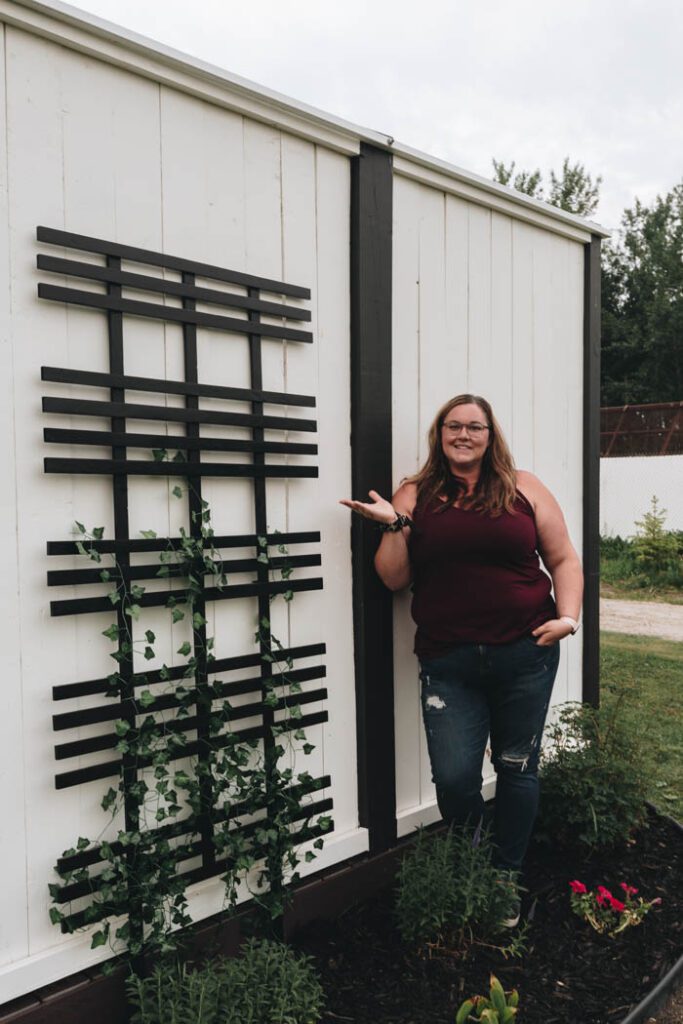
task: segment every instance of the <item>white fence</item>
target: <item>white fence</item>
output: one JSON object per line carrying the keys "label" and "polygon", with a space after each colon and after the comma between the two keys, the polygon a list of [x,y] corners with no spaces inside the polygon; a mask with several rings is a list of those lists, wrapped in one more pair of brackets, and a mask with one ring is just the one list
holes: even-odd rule
{"label": "white fence", "polygon": [[657,496],[659,508],[667,511],[664,530],[683,530],[683,455],[666,455],[662,456],[642,456],[603,458],[600,463],[600,531],[602,535],[628,537],[637,533],[636,520],[640,520],[646,512],[650,511],[652,497]]}

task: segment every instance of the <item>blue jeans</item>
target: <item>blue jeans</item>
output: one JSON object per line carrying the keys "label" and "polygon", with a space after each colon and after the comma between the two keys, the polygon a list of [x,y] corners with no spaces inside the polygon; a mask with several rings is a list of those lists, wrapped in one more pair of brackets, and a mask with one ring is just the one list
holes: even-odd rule
{"label": "blue jeans", "polygon": [[422,710],[439,809],[446,823],[477,825],[483,815],[482,766],[487,740],[490,734],[493,766],[497,775],[493,836],[496,849],[496,862],[501,868],[520,870],[537,813],[539,786],[537,769],[542,734],[560,656],[559,643],[540,647],[530,634],[513,643],[500,645],[461,644],[442,656],[421,660]]}

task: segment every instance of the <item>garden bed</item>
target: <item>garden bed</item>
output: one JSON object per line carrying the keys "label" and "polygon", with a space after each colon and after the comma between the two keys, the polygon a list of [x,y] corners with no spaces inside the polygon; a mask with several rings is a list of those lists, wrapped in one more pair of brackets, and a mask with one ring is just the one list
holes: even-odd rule
{"label": "garden bed", "polygon": [[[438,955],[427,958],[407,949],[398,935],[393,916],[393,895],[390,888],[347,912],[334,922],[315,923],[299,935],[294,944],[314,957],[322,978],[327,1007],[322,1024],[337,1024],[338,1020],[364,1024],[453,1024],[456,1010],[465,997],[488,991],[489,973],[496,973],[506,989],[517,987],[520,993],[519,1020],[525,1024],[618,1024],[657,984],[683,952],[683,844],[677,824],[650,811],[645,825],[623,849],[588,860],[584,856],[562,853],[535,841],[527,856],[523,917],[532,917],[522,957],[505,959],[498,950],[474,946],[464,955]],[[614,938],[598,935],[570,910],[568,881],[578,878],[591,888],[601,883],[617,892],[622,881],[638,887],[645,899],[662,898],[641,924]]]}

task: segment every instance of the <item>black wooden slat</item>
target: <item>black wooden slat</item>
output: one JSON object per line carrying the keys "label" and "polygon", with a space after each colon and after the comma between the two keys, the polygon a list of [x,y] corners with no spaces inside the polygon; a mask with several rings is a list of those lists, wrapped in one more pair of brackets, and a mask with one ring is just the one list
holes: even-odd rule
{"label": "black wooden slat", "polygon": [[[115,748],[119,738],[115,732],[55,745],[55,758],[59,760]],[[270,710],[279,711],[297,705],[304,705],[321,701],[327,699],[327,689],[320,689],[313,691],[289,695],[279,699],[277,704]],[[155,735],[184,733],[196,730],[200,722],[200,715],[191,715],[187,717],[167,722],[160,722],[154,732]],[[263,716],[264,704],[260,701],[234,708],[230,715],[230,722]],[[119,709],[116,718],[121,718],[121,710]],[[159,709],[151,707],[147,713]],[[207,735],[205,742],[210,742]]]}
{"label": "black wooden slat", "polygon": [[257,452],[284,454],[317,455],[318,445],[289,442],[241,440],[207,437],[189,438],[172,435],[160,435],[132,433],[118,434],[108,431],[94,431],[57,428],[45,428],[43,432],[44,442],[51,443],[108,446],[125,444],[126,448],[165,449],[169,451],[182,450],[191,450],[252,453]]}
{"label": "black wooden slat", "polygon": [[316,421],[272,416],[256,416],[249,414],[155,406],[124,402],[111,402],[76,399],[44,397],[42,401],[43,412],[106,417],[125,417],[131,419],[148,419],[184,423],[202,423],[310,432],[317,430]]}
{"label": "black wooden slat", "polygon": [[[53,686],[52,698],[56,701],[104,693],[109,689],[107,678],[90,680]],[[211,664],[211,675],[219,673],[260,666],[263,660],[259,652],[250,654],[218,659]],[[273,651],[272,655],[276,663],[283,664],[288,659],[296,660],[325,654],[327,646],[323,643],[286,648],[280,651]],[[162,681],[159,671],[150,671],[133,679],[135,686],[148,686]],[[169,668],[167,682],[183,678],[185,666],[181,665]]]}
{"label": "black wooden slat", "polygon": [[306,299],[311,297],[310,289],[270,279],[263,278],[165,254],[43,226],[38,226],[37,231],[38,241],[97,254],[118,256],[122,259],[134,262],[162,267],[180,272],[187,271],[200,277],[220,280],[248,287],[253,287],[273,293]]}
{"label": "black wooden slat", "polygon": [[205,477],[256,478],[317,478],[319,470],[316,466],[273,465],[268,464],[260,465],[200,462],[194,463],[153,462],[126,459],[122,460],[65,458],[49,458],[44,458],[44,469],[45,473],[120,476],[161,476],[194,478]]}
{"label": "black wooden slat", "polygon": [[[98,584],[102,582],[100,578],[101,568],[90,568],[74,570],[52,570],[47,572],[47,586],[69,586],[81,584]],[[294,556],[290,555],[270,558],[269,565],[272,570],[277,570],[285,566],[295,567],[312,567],[321,565],[321,556],[316,554]],[[221,571],[227,574],[235,574],[255,572],[259,564],[255,558],[250,559],[214,560],[213,564]],[[144,565],[132,565],[128,574],[131,580],[152,580],[166,577],[159,577],[160,562]],[[168,570],[169,577],[183,577],[185,567],[171,563],[163,563],[163,567]],[[111,576],[109,582],[119,579],[120,575],[114,566],[107,570]]]}
{"label": "black wooden slat", "polygon": [[201,302],[235,308],[257,310],[264,314],[302,321],[311,321],[311,314],[309,310],[222,291],[182,283],[148,275],[115,270],[110,268],[83,262],[40,254],[37,258],[37,267],[41,270],[108,283],[116,283],[126,288],[132,288],[192,299]]}
{"label": "black wooden slat", "polygon": [[[59,774],[55,776],[56,789],[68,788],[86,782],[118,776],[122,761],[118,759],[106,763]],[[292,731],[299,728],[304,729],[308,727],[326,722],[328,718],[327,711],[321,711],[301,718],[288,720],[278,723],[285,731]],[[256,727],[235,733],[241,740],[256,739],[262,738],[264,731],[263,727]],[[196,754],[199,746],[195,741],[184,746],[183,750],[178,753],[178,760]],[[214,745],[218,748],[225,746],[230,741],[221,737],[214,740]],[[148,766],[152,761],[147,758],[140,758],[138,762],[138,770]]]}
{"label": "black wooden slat", "polygon": [[312,396],[266,391],[189,382],[96,372],[44,366],[41,369],[41,379],[45,381],[100,387],[119,387],[134,391],[216,398],[249,402],[258,401],[270,404],[289,405],[300,407],[316,407],[316,398]]}
{"label": "black wooden slat", "polygon": [[[205,600],[210,601],[232,600],[247,597],[264,597],[288,591],[296,592],[322,589],[323,583],[321,578],[310,579],[260,582],[227,586],[223,589],[207,588],[205,592]],[[51,616],[59,616],[112,610],[111,602],[106,598],[88,598],[54,601],[50,603]],[[169,596],[173,596],[178,603],[184,599],[185,591],[179,590],[170,592],[167,591],[143,594],[135,603],[142,607],[157,607],[166,606]]]}
{"label": "black wooden slat", "polygon": [[[61,731],[77,727],[115,721],[122,717],[121,703],[110,704],[53,715],[53,731]],[[259,689],[262,681],[261,677],[225,683],[219,681],[210,687],[212,699],[217,700],[254,692]],[[308,668],[295,669],[273,675],[273,686],[286,686],[295,682],[299,683],[326,677],[326,666],[313,666]],[[182,699],[172,692],[158,695],[154,704],[146,708],[134,706],[135,716],[140,717],[178,707],[182,704]],[[193,683],[187,679],[189,689]],[[214,674],[213,665],[210,674]],[[147,684],[152,685],[148,677]]]}
{"label": "black wooden slat", "polygon": [[[124,552],[137,553],[179,549],[182,545],[181,538],[157,538],[155,539],[133,539],[122,541],[110,540],[88,541],[88,547],[103,554],[108,554]],[[274,533],[265,534],[269,546],[320,542],[320,532]],[[215,548],[252,547],[257,544],[257,537],[254,533],[245,535],[223,535],[212,537],[211,542]],[[47,542],[47,555],[70,555],[79,553],[74,541]],[[208,540],[205,546],[209,546]]]}
{"label": "black wooden slat", "polygon": [[[97,845],[90,849],[76,852],[58,859],[57,867],[60,872],[72,871],[95,864],[100,862],[100,847]],[[185,835],[196,834],[196,820],[193,815],[181,820],[175,820],[160,827],[154,831],[161,838],[170,839]],[[299,800],[303,797],[330,787],[332,778],[328,775],[322,775],[303,783],[298,782],[287,789],[288,795],[293,799]],[[216,810],[214,819],[216,823],[220,823],[231,817],[239,819],[240,815],[252,812],[241,804],[229,805]],[[123,849],[121,842],[114,841],[110,844],[114,853],[120,853]]]}
{"label": "black wooden slat", "polygon": [[[38,288],[38,296],[43,299],[74,304],[88,308],[112,311],[125,315],[142,317],[179,324],[191,324],[233,333],[246,334],[250,321],[244,319],[225,316],[119,297],[111,295],[39,283]],[[313,341],[312,333],[308,332],[259,322],[257,334],[262,337],[308,343]]]}

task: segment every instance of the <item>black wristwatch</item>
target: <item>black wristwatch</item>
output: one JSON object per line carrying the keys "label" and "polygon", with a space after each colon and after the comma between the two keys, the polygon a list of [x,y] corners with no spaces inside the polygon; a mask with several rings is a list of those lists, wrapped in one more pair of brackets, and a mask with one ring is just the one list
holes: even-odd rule
{"label": "black wristwatch", "polygon": [[397,513],[394,521],[389,524],[382,523],[378,524],[380,532],[397,532],[405,527],[412,528],[413,526],[412,520],[406,515]]}

